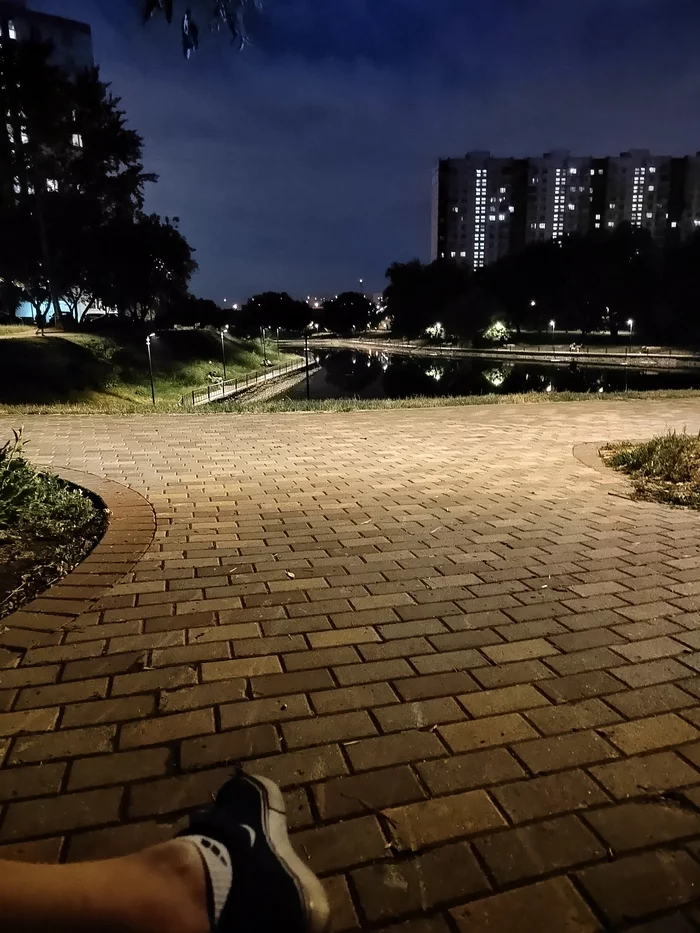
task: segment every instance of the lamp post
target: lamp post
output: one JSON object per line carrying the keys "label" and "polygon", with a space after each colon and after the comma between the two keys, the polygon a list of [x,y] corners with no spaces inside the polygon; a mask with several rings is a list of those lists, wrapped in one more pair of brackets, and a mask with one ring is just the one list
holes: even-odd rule
{"label": "lamp post", "polygon": [[224,334],[228,329],[228,324],[222,328],[220,332],[221,342],[222,357],[223,369],[223,381],[226,382],[227,378],[226,362],[225,349],[224,338]]}
{"label": "lamp post", "polygon": [[155,389],[152,363],[151,344],[151,339],[156,337],[155,332],[146,337],[146,342],[148,357],[152,399],[153,406],[157,405],[156,404]]}
{"label": "lamp post", "polygon": [[263,365],[265,365],[266,359],[266,354],[265,331],[265,327],[261,327],[262,344],[263,358]]}
{"label": "lamp post", "polygon": [[306,388],[307,400],[311,399],[310,398],[310,387],[309,366],[308,343],[308,333],[305,333],[304,337],[305,341],[305,353],[306,375]]}
{"label": "lamp post", "polygon": [[632,318],[627,321],[627,324],[629,328],[629,341],[630,347],[631,349],[632,342],[632,338],[633,326],[634,322]]}
{"label": "lamp post", "polygon": [[278,326],[276,330],[277,340],[277,349],[278,355],[280,352],[280,327]]}

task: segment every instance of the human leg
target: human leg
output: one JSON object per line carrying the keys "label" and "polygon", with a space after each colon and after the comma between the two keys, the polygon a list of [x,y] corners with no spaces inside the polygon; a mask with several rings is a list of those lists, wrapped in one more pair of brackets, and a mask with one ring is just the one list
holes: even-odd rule
{"label": "human leg", "polygon": [[222,787],[213,805],[191,817],[191,827],[174,840],[123,858],[68,865],[32,865],[0,861],[0,928],[5,933],[94,933],[207,933],[211,930],[227,933],[249,930],[288,933],[323,933],[328,923],[328,903],[320,883],[289,845],[282,795],[272,782],[239,773]]}

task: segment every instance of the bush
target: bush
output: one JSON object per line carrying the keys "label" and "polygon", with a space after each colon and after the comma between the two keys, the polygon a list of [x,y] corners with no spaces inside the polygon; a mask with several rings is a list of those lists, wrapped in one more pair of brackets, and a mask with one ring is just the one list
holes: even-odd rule
{"label": "bush", "polygon": [[0,617],[12,611],[73,568],[89,551],[102,534],[105,524],[105,515],[82,490],[69,486],[53,475],[38,472],[24,459],[22,431],[14,431],[12,440],[0,447]]}
{"label": "bush", "polygon": [[635,491],[638,497],[700,508],[700,437],[672,431],[666,435],[654,438],[642,444],[629,444],[611,445],[603,451],[605,459],[613,467],[631,476]]}

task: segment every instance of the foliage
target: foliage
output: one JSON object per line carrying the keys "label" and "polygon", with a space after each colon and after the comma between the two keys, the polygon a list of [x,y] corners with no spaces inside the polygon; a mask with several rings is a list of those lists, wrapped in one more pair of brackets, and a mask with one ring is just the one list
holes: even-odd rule
{"label": "foliage", "polygon": [[343,292],[335,298],[324,301],[320,318],[323,327],[332,333],[343,335],[365,331],[376,315],[375,306],[365,295],[357,292]]}
{"label": "foliage", "polygon": [[288,293],[267,292],[250,297],[236,317],[234,326],[238,333],[246,335],[258,334],[261,327],[290,331],[298,333],[304,330],[312,319],[313,313],[307,302],[295,300]]}
{"label": "foliage", "polygon": [[672,504],[685,505],[700,509],[700,436],[671,432],[641,444],[626,443],[607,447],[603,452],[605,459],[613,467],[631,476],[636,495],[640,498],[661,501]]}
{"label": "foliage", "polygon": [[417,260],[392,265],[386,272],[390,283],[384,292],[389,314],[395,319],[393,329],[399,336],[418,337],[439,320],[449,335],[465,340],[479,339],[485,328],[500,320],[520,337],[523,330],[547,333],[553,319],[557,330],[581,331],[584,335],[607,329],[613,337],[628,336],[630,319],[636,339],[651,343],[700,343],[700,317],[697,298],[700,293],[700,230],[684,242],[661,249],[647,231],[624,222],[613,230],[599,230],[566,236],[559,241],[536,242],[473,273],[447,259],[424,265]]}
{"label": "foliage", "polygon": [[104,527],[104,514],[82,490],[69,486],[53,475],[36,471],[24,458],[22,429],[13,431],[13,438],[0,448],[0,547],[3,557],[3,565],[0,574],[0,617],[16,608],[24,600],[49,585],[73,567],[87,552],[101,535]]}
{"label": "foliage", "polygon": [[8,45],[2,60],[2,103],[8,114],[22,114],[11,127],[14,143],[0,178],[0,236],[4,245],[0,255],[1,300],[6,315],[24,299],[31,302],[36,312],[45,313],[52,298],[64,300],[77,322],[96,304],[117,308],[121,315],[140,318],[186,291],[195,267],[191,249],[177,229],[177,222],[142,213],[146,184],[157,181],[157,176],[143,171],[141,136],[126,125],[126,118],[108,84],[100,81],[98,69],[85,70],[73,76],[50,64],[51,45],[23,41]]}
{"label": "foliage", "polygon": [[[239,49],[243,49],[250,41],[247,24],[248,15],[253,8],[259,11],[262,7],[262,0],[201,0],[195,5],[208,21],[210,30],[217,31],[224,29],[230,33],[233,41]],[[180,22],[183,53],[189,59],[192,53],[197,50],[199,43],[199,23],[191,11],[191,0],[189,0],[187,7],[184,11]],[[168,23],[172,22],[175,6],[173,0],[143,0],[143,14],[145,22],[155,13],[163,13]]]}
{"label": "foliage", "polygon": [[35,536],[43,538],[65,538],[72,534],[80,534],[94,519],[95,508],[93,502],[80,490],[68,486],[53,475],[36,472],[23,456],[23,432],[14,430],[12,439],[0,448],[0,533],[20,534],[30,529]]}

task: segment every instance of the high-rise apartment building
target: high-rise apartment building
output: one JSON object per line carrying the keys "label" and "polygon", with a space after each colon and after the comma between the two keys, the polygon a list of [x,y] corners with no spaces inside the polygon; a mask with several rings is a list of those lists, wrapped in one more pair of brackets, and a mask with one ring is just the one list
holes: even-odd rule
{"label": "high-rise apartment building", "polygon": [[624,220],[650,231],[658,244],[683,238],[700,226],[700,155],[678,158],[652,155],[646,150],[633,150],[612,158],[573,157],[566,149],[527,159],[496,158],[483,151],[469,152],[464,158],[440,160],[433,177],[432,259],[447,258],[479,268],[520,249],[528,243],[552,239],[557,240],[570,233],[614,228]]}
{"label": "high-rise apartment building", "polygon": [[[72,75],[94,65],[91,31],[89,25],[60,17],[32,11],[28,9],[24,0],[0,1],[0,101],[5,118],[0,120],[0,204],[13,201],[19,196],[33,193],[32,181],[23,170],[22,159],[18,159],[18,147],[25,145],[29,140],[27,127],[15,95],[9,93],[11,80],[4,62],[12,57],[7,54],[15,43],[38,41],[49,43],[52,49],[50,62]],[[83,145],[80,133],[74,133],[74,145]],[[47,191],[55,190],[56,182],[49,179],[46,184]]]}
{"label": "high-rise apartment building", "polygon": [[52,63],[72,73],[94,65],[91,30],[88,24],[53,15],[32,11],[27,8],[25,0],[0,0],[0,41],[40,41],[49,42],[53,45]]}

